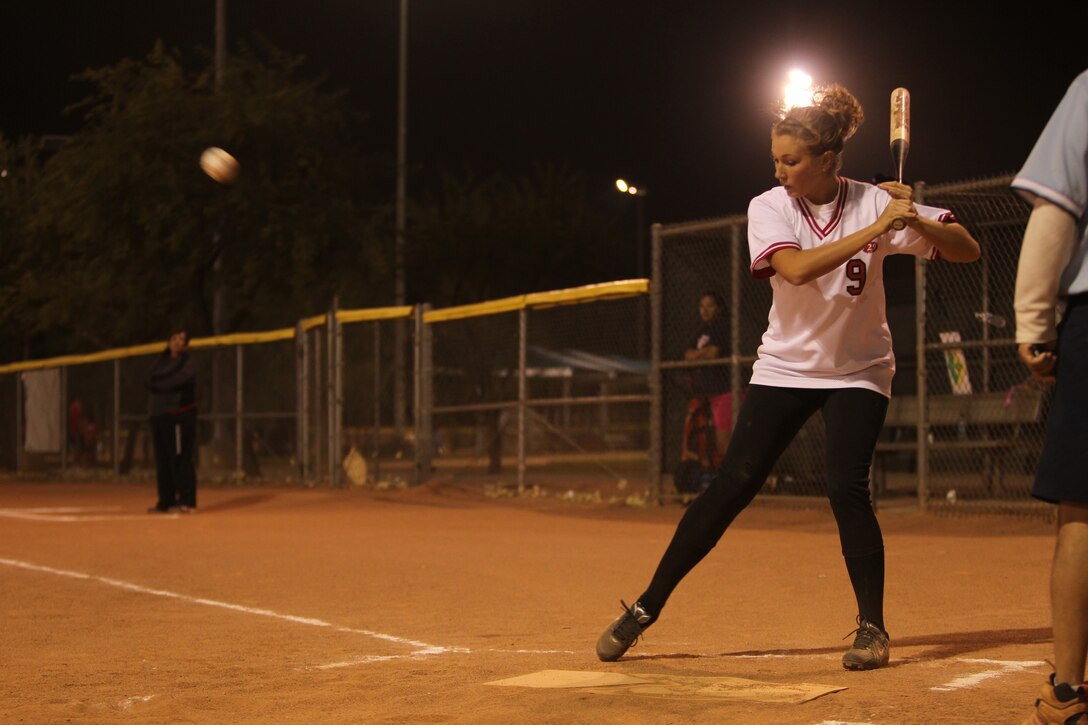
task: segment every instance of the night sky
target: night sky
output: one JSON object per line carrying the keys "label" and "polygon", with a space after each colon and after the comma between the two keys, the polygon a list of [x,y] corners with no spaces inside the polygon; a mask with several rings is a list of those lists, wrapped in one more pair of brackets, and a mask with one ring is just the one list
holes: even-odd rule
{"label": "night sky", "polygon": [[[888,98],[893,87],[906,86],[912,93],[912,142],[906,176],[936,184],[1016,171],[1072,78],[1088,65],[1088,53],[1071,4],[1039,4],[998,11],[993,3],[841,3],[573,0],[410,0],[408,157],[415,169],[408,193],[418,194],[440,166],[526,174],[534,161],[564,162],[590,173],[602,206],[630,203],[611,186],[618,175],[647,187],[646,221],[672,222],[744,213],[750,198],[774,184],[769,159],[769,111],[791,67],[802,67],[819,81],[837,81],[856,93],[868,113],[865,125],[847,148],[844,174],[863,179],[893,171],[888,148]],[[79,121],[61,111],[88,91],[69,78],[82,69],[146,55],[156,38],[183,49],[213,45],[214,0],[4,0],[0,5],[0,35],[4,48],[0,129],[9,137],[73,132]],[[228,0],[228,35],[232,43],[258,29],[285,50],[306,56],[309,71],[328,74],[330,88],[349,87],[353,105],[370,116],[359,133],[371,150],[394,157],[396,121],[396,68],[399,0]],[[1045,8],[1046,17],[1031,14],[1031,7]]]}

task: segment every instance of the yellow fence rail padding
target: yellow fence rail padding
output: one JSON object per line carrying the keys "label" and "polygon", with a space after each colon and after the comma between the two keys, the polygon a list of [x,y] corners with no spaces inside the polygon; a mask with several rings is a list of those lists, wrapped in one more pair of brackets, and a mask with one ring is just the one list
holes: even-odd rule
{"label": "yellow fence rail padding", "polygon": [[[588,285],[569,289],[528,294],[497,300],[430,311],[424,314],[424,323],[430,323],[510,312],[528,308],[538,308],[647,294],[649,290],[649,279],[636,279]],[[155,354],[165,349],[166,340],[156,342],[80,355],[72,355],[0,365],[1,374],[87,364]],[[296,334],[296,327],[260,332],[247,332],[193,339],[190,343],[190,348],[203,349],[233,345],[269,343],[293,339]],[[414,307],[409,306],[396,306],[384,308],[343,310],[336,312],[338,322],[348,323],[412,317]],[[328,315],[316,315],[300,320],[299,324],[304,332],[325,325]]]}
{"label": "yellow fence rail padding", "polygon": [[446,308],[425,312],[423,316],[425,324],[510,312],[519,310],[525,307],[526,295],[519,296],[486,302]]}
{"label": "yellow fence rail padding", "polygon": [[0,374],[38,370],[108,361],[125,358],[157,353],[166,348],[166,341],[159,343],[151,343],[81,355],[69,355],[46,359],[18,362],[0,366]]}
{"label": "yellow fence rail padding", "polygon": [[649,279],[635,279],[596,284],[563,290],[528,294],[527,307],[544,307],[554,305],[588,302],[606,299],[613,299],[639,295],[649,293]]}
{"label": "yellow fence rail padding", "polygon": [[433,323],[515,311],[525,308],[539,308],[564,304],[571,304],[626,297],[646,294],[649,290],[649,279],[636,279],[589,285],[562,290],[521,295],[492,301],[434,310],[424,313],[424,323]]}
{"label": "yellow fence rail padding", "polygon": [[324,326],[327,322],[327,315],[316,315],[311,317],[305,318],[299,321],[303,331],[308,331],[317,327]]}
{"label": "yellow fence rail padding", "polygon": [[295,328],[285,328],[277,330],[251,333],[236,333],[204,338],[194,338],[190,343],[190,348],[211,348],[231,345],[250,344],[259,344],[294,339],[295,335]]}
{"label": "yellow fence rail padding", "polygon": [[[46,369],[95,363],[140,356],[156,354],[166,349],[167,341],[163,341],[107,350],[83,355],[68,355],[45,359],[19,362],[0,366],[0,374]],[[239,333],[203,338],[195,338],[190,341],[190,348],[198,349],[219,347],[240,344],[259,344],[293,339],[295,335],[294,327],[263,332]]]}
{"label": "yellow fence rail padding", "polygon": [[[412,316],[414,307],[410,306],[397,306],[382,308],[343,310],[337,311],[337,320],[341,323],[351,323],[391,319],[408,318]],[[307,331],[327,324],[327,315],[317,315],[300,320],[303,331]]]}
{"label": "yellow fence rail padding", "polygon": [[395,307],[368,309],[342,310],[337,312],[337,320],[342,323],[364,322],[391,319],[408,318],[412,316],[414,307],[410,306],[399,306]]}

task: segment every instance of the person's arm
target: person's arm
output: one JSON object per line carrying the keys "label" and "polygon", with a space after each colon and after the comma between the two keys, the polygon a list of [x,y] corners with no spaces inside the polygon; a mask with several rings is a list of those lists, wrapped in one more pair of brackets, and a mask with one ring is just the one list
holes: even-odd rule
{"label": "person's arm", "polygon": [[921,216],[917,216],[914,220],[908,221],[908,225],[914,229],[940,252],[941,259],[952,262],[973,262],[979,259],[981,255],[980,246],[967,229],[958,223],[947,223]]}
{"label": "person's arm", "polygon": [[196,374],[196,367],[195,362],[191,356],[186,355],[184,359],[178,360],[160,374],[151,374],[147,387],[155,392],[171,392],[181,388],[195,380]]}
{"label": "person's arm", "polygon": [[[913,218],[906,218],[907,223],[929,243],[939,251],[942,259],[953,262],[974,262],[981,256],[980,246],[966,228],[957,223],[946,223],[917,213]],[[913,200],[913,190],[910,186],[899,182],[892,181],[878,184],[879,188],[883,189],[895,198]]]}
{"label": "person's arm", "polygon": [[719,357],[719,347],[713,344],[709,344],[701,348],[696,348],[688,349],[685,353],[685,361],[699,360],[712,359]]}
{"label": "person's arm", "polygon": [[838,268],[852,258],[869,242],[892,229],[892,222],[897,218],[907,219],[909,223],[919,216],[909,199],[893,198],[875,222],[835,242],[806,250],[787,248],[776,251],[768,260],[776,273],[792,285],[803,285]]}
{"label": "person's arm", "polygon": [[1053,352],[1056,339],[1056,311],[1061,273],[1069,263],[1076,246],[1076,219],[1061,207],[1041,197],[1037,197],[1025,231],[1018,265],[1014,303],[1016,318],[1016,338],[1019,356],[1036,378],[1045,381],[1052,381],[1056,359]]}

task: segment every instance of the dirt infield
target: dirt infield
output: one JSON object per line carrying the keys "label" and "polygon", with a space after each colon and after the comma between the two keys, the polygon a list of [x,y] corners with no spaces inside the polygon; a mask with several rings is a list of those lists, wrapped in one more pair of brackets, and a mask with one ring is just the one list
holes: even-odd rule
{"label": "dirt infield", "polygon": [[[845,672],[839,662],[855,609],[829,512],[756,505],[745,511],[714,552],[681,584],[658,625],[619,663],[601,664],[593,653],[599,631],[644,587],[683,510],[678,506],[642,508],[547,498],[487,498],[475,487],[430,485],[399,492],[261,487],[202,488],[198,515],[153,516],[143,513],[154,497],[149,484],[0,482],[0,722],[311,723],[870,723],[1016,723],[1030,707],[1051,649],[1047,592],[1053,524],[1031,519],[927,517],[908,510],[882,509],[888,559],[887,621],[892,637],[892,666],[869,673]],[[627,675],[632,680],[670,683],[665,689],[616,686],[548,688],[497,686],[487,683],[546,671]],[[799,704],[765,701],[799,682],[843,689]],[[735,689],[722,678],[760,685]]]}

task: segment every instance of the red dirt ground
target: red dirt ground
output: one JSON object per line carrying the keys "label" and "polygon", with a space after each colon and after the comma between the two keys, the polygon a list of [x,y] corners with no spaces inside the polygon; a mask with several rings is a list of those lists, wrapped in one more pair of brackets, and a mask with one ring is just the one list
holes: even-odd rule
{"label": "red dirt ground", "polygon": [[[713,553],[681,584],[659,623],[620,663],[600,664],[593,653],[596,636],[645,585],[683,510],[680,506],[632,508],[617,504],[485,497],[480,486],[429,485],[403,491],[204,486],[196,515],[162,517],[143,513],[154,497],[149,483],[36,483],[0,481],[0,721],[7,723],[104,722],[231,723],[630,723],[1017,723],[1030,708],[1051,652],[1047,590],[1054,525],[1035,519],[992,517],[950,518],[892,509],[881,510],[887,549],[887,623],[892,636],[892,666],[872,673],[845,672],[838,663],[856,611],[828,511],[756,504],[744,512]],[[484,683],[550,669],[651,675],[739,677],[776,685],[803,682],[848,688],[802,704],[596,694],[581,690],[495,687]]]}

